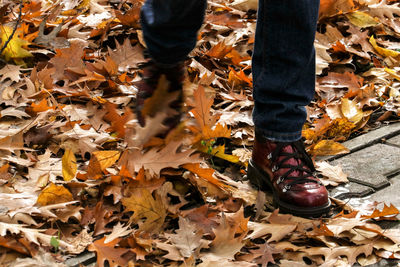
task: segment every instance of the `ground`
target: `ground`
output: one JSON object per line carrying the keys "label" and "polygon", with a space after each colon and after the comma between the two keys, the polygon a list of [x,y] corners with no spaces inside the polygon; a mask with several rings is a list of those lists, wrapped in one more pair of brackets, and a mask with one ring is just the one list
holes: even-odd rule
{"label": "ground", "polygon": [[263,266],[274,263],[283,266],[304,265],[339,266],[381,264],[400,258],[400,231],[397,227],[400,149],[398,116],[399,112],[399,69],[400,6],[395,0],[322,1],[315,43],[317,57],[316,96],[307,108],[308,117],[302,133],[308,149],[314,160],[322,180],[330,190],[333,207],[330,213],[321,218],[302,218],[280,213],[273,206],[270,195],[253,188],[246,179],[246,168],[254,138],[254,129],[251,117],[252,103],[251,53],[254,40],[257,1],[210,1],[197,46],[189,56],[186,67],[184,116],[180,125],[166,136],[158,135],[166,128],[161,124],[170,111],[166,107],[177,95],[166,93],[166,82],[161,80],[153,97],[145,103],[146,126],[140,127],[132,111],[145,47],[139,22],[140,0],[117,1],[97,0],[65,1],[38,0],[34,1],[3,1],[0,11],[1,62],[0,79],[0,263],[5,266],[74,266],[95,261],[98,266]]}

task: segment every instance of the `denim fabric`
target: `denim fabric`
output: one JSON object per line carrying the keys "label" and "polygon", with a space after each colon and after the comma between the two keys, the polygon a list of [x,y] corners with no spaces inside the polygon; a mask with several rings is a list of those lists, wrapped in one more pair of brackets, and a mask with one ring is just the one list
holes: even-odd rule
{"label": "denim fabric", "polygon": [[256,128],[262,132],[265,137],[273,141],[295,141],[301,138],[301,130],[306,118],[305,106],[309,104],[315,93],[315,51],[313,45],[317,23],[319,4],[319,0],[260,0],[258,13],[255,44],[252,63],[254,108],[253,113],[253,118]]}
{"label": "denim fabric", "polygon": [[[315,35],[319,4],[319,0],[259,0],[259,6],[252,66],[254,88],[253,92],[254,102],[253,119],[257,130],[267,138],[273,141],[295,141],[301,138],[301,130],[306,118],[305,106],[309,104],[313,97],[315,89],[315,52],[313,44]],[[142,9],[142,21],[143,33],[150,55],[155,61],[165,64],[172,64],[184,60],[187,55],[195,46],[197,34],[203,20],[206,4],[206,0],[147,0]]]}
{"label": "denim fabric", "polygon": [[143,36],[147,46],[149,54],[155,61],[166,65],[176,63],[185,60],[190,51],[195,47],[197,39],[197,32],[202,25],[207,4],[207,0],[147,0],[143,6],[141,12],[141,21],[143,32]]}

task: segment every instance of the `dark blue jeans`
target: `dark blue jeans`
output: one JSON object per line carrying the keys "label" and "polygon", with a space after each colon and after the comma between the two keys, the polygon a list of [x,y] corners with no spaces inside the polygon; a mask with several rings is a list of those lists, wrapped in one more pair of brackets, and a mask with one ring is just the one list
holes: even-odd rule
{"label": "dark blue jeans", "polygon": [[[253,118],[256,130],[272,141],[295,141],[300,139],[302,127],[306,119],[306,113],[305,106],[309,104],[314,95],[315,87],[315,52],[313,44],[315,35],[319,5],[319,0],[259,0],[259,5],[255,43],[252,62],[253,88],[254,105]],[[183,60],[196,44],[197,32],[203,21],[206,5],[206,0],[147,0],[142,9],[142,20],[143,34],[151,57],[157,62],[169,65]]]}

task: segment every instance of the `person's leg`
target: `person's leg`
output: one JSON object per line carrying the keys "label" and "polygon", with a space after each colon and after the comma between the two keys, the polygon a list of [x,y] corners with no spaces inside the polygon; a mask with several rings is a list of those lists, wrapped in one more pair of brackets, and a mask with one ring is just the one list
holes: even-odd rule
{"label": "person's leg", "polygon": [[171,64],[183,61],[191,50],[195,47],[197,39],[197,33],[202,24],[207,2],[206,0],[147,0],[143,6],[141,12],[141,19],[143,34],[150,56],[158,63],[167,64]]}
{"label": "person's leg", "polygon": [[183,62],[191,50],[195,47],[197,39],[197,33],[202,24],[205,12],[207,0],[147,0],[143,6],[141,12],[141,21],[144,39],[147,45],[147,49],[150,59],[143,69],[142,74],[142,80],[137,84],[138,90],[135,103],[135,110],[138,121],[143,127],[145,124],[145,116],[154,116],[145,112],[145,100],[151,97],[154,93],[162,77],[165,76],[165,81],[168,85],[168,92],[178,92],[176,99],[169,104],[169,107],[175,110],[175,114],[167,114],[167,119],[163,122],[167,127],[166,133],[173,128],[179,123],[181,115],[181,109],[183,100],[182,85],[185,70]]}
{"label": "person's leg", "polygon": [[254,88],[253,94],[255,107],[253,113],[253,118],[256,128],[267,138],[274,141],[295,141],[301,139],[301,130],[306,118],[305,106],[309,104],[314,95],[315,81],[315,53],[313,44],[317,23],[319,4],[319,0],[264,0],[259,2],[257,26],[252,68]]}
{"label": "person's leg", "polygon": [[248,176],[251,181],[263,190],[272,189],[274,199],[280,210],[301,216],[319,216],[329,211],[330,203],[326,189],[314,175],[315,170],[312,161],[305,151],[301,138],[301,130],[306,118],[305,106],[309,104],[313,97],[315,85],[315,53],[313,45],[317,22],[319,4],[319,0],[260,0],[259,5],[255,44],[252,67],[254,88],[253,94],[255,105],[253,112],[253,118],[256,129],[256,136],[253,150],[252,159],[249,163]]}

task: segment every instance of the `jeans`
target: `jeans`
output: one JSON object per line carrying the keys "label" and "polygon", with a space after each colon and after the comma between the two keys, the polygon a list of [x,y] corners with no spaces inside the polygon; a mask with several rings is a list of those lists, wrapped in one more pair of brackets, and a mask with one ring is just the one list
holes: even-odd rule
{"label": "jeans", "polygon": [[[252,59],[253,93],[254,102],[253,119],[257,131],[271,141],[287,142],[300,140],[302,127],[306,119],[306,107],[313,98],[315,90],[315,51],[313,45],[317,23],[319,4],[319,0],[259,0],[259,5],[254,50]],[[173,64],[184,60],[189,52],[195,47],[198,31],[203,21],[207,0],[147,0],[143,6],[141,19],[143,30],[143,34],[150,56],[157,62],[164,64]]]}

